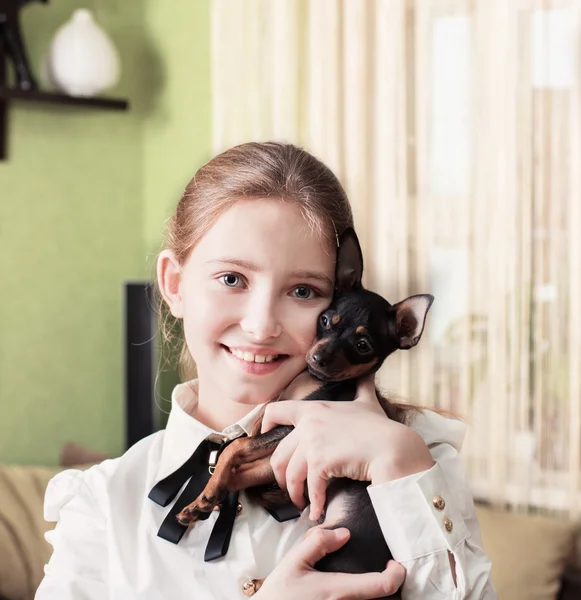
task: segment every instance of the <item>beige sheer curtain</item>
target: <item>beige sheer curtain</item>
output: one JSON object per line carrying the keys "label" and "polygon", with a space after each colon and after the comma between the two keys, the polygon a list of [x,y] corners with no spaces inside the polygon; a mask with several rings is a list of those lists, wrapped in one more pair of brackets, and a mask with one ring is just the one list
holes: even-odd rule
{"label": "beige sheer curtain", "polygon": [[276,139],[300,143],[335,169],[350,196],[366,260],[366,284],[394,302],[414,293],[431,292],[436,297],[424,338],[416,349],[392,356],[380,373],[381,387],[412,402],[450,409],[465,416],[471,425],[463,453],[474,494],[518,508],[565,512],[578,517],[581,500],[581,93],[581,0],[213,0],[213,139],[215,152],[242,141]]}

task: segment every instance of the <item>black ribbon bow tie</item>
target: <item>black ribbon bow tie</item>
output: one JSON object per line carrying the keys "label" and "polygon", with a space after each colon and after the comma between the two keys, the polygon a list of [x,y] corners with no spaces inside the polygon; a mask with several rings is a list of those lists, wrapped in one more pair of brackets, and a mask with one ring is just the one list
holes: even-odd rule
{"label": "black ribbon bow tie", "polygon": [[[153,487],[148,496],[153,501],[164,508],[172,501],[185,483],[189,481],[165,518],[158,532],[158,536],[177,545],[188,528],[179,523],[176,518],[179,513],[196,499],[208,483],[213,469],[210,464],[210,455],[215,452],[212,457],[214,465],[217,456],[231,441],[218,434],[212,434],[203,441],[184,464]],[[221,557],[227,553],[231,537],[238,504],[238,492],[230,492],[220,506],[220,514],[214,526],[207,545],[204,557],[205,563]],[[279,523],[296,518],[301,514],[291,502],[285,505],[268,511]],[[199,518],[205,521],[211,513],[202,513]]]}

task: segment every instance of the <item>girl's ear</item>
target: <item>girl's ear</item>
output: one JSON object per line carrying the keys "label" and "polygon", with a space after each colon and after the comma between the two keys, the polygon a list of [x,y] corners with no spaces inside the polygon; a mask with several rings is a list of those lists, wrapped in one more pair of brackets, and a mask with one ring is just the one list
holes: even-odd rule
{"label": "girl's ear", "polygon": [[181,271],[179,264],[173,252],[166,249],[159,254],[157,261],[157,276],[159,289],[173,316],[179,318],[183,318],[183,302],[179,292],[179,287]]}

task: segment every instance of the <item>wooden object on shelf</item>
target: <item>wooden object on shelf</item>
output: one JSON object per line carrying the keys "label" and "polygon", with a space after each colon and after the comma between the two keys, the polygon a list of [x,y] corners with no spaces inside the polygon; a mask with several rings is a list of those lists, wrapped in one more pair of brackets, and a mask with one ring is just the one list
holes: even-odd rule
{"label": "wooden object on shelf", "polygon": [[[5,55],[9,57],[12,61],[17,82],[17,87],[24,90],[28,90],[37,89],[37,84],[31,70],[20,26],[19,16],[19,12],[22,7],[34,0],[0,0],[0,45],[3,46]],[[49,0],[38,0],[45,3]]]}

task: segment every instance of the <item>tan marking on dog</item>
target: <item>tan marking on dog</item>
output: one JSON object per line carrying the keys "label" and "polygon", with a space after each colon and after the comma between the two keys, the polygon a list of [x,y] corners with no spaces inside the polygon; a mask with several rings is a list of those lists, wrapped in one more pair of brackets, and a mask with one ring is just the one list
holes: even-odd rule
{"label": "tan marking on dog", "polygon": [[[222,501],[227,491],[237,491],[232,488],[232,474],[244,463],[257,463],[261,458],[270,457],[274,449],[261,443],[260,438],[247,437],[236,439],[229,444],[220,455],[213,474],[204,489],[194,501],[183,509],[177,516],[177,520],[183,525],[188,525],[197,521],[202,513],[209,512]],[[258,464],[257,472],[253,476],[246,473],[247,480],[263,483],[268,476],[268,470],[264,469],[264,464]]]}
{"label": "tan marking on dog", "polygon": [[327,338],[323,338],[323,339],[319,341],[313,346],[311,348],[308,352],[306,356],[307,363],[308,362],[309,362],[315,354],[328,344],[329,340]]}
{"label": "tan marking on dog", "polygon": [[345,494],[340,496],[336,496],[329,502],[326,505],[322,515],[323,518],[318,521],[309,521],[309,528],[305,536],[317,529],[330,529],[342,526],[343,523],[347,515],[347,511],[345,503],[346,498]]}
{"label": "tan marking on dog", "polygon": [[329,339],[327,338],[323,338],[315,343],[315,345],[311,347],[306,356],[310,356],[318,351],[329,343]]}
{"label": "tan marking on dog", "polygon": [[333,317],[331,318],[331,322],[333,325],[337,325],[340,322],[341,318],[339,314],[337,313],[333,315]]}
{"label": "tan marking on dog", "polygon": [[360,326],[356,328],[356,333],[360,335],[366,334],[368,333],[366,328],[364,326]]}
{"label": "tan marking on dog", "polygon": [[371,371],[378,361],[378,359],[376,358],[370,362],[362,364],[356,365],[352,365],[345,369],[342,373],[345,379],[356,379]]}
{"label": "tan marking on dog", "polygon": [[270,464],[270,455],[252,462],[241,464],[240,467],[232,472],[229,481],[228,488],[230,492],[239,490],[243,490],[255,486],[269,484],[275,481],[275,477]]}

